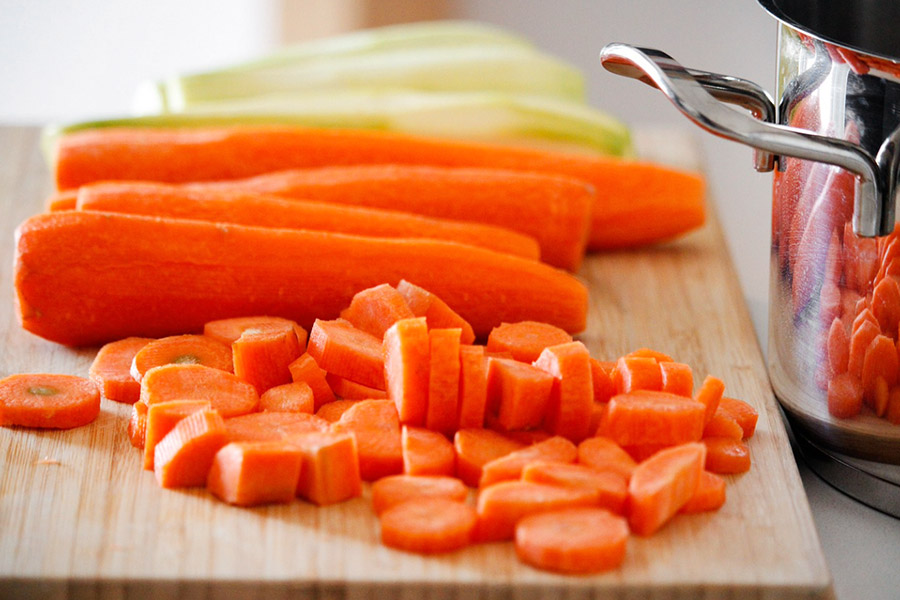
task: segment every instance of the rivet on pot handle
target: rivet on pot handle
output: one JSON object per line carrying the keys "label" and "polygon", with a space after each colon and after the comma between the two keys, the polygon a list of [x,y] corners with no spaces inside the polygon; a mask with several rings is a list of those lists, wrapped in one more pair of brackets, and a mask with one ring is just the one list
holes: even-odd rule
{"label": "rivet on pot handle", "polygon": [[[620,43],[612,43],[603,48],[599,58],[604,67],[611,72],[640,80],[659,89],[684,115],[709,132],[778,156],[789,156],[836,165],[857,174],[858,187],[852,225],[856,235],[868,237],[890,234],[894,227],[894,200],[881,178],[878,162],[867,151],[852,143],[761,120],[731,109],[716,98],[752,109],[753,104],[760,105],[759,93],[772,104],[761,88],[743,80],[688,70],[668,55],[658,50],[640,48]],[[895,153],[881,160],[893,164],[899,162]],[[764,155],[757,159],[757,169],[769,158]]]}

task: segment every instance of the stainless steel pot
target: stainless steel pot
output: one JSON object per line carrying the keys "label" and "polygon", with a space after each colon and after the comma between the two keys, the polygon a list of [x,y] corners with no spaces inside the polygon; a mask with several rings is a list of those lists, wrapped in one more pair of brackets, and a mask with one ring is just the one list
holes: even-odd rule
{"label": "stainless steel pot", "polygon": [[900,190],[900,3],[881,0],[758,0],[779,22],[776,101],[753,82],[683,67],[664,52],[611,43],[601,51],[601,62],[608,71],[640,80],[662,91],[683,114],[707,131],[755,147],[755,168],[774,172],[768,363],[773,388],[793,426],[816,444],[852,457],[900,465],[900,230],[895,232],[895,208]]}

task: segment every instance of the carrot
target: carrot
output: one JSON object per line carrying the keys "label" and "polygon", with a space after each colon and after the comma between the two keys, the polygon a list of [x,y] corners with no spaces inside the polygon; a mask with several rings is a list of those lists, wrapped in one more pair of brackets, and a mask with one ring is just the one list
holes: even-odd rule
{"label": "carrot", "polygon": [[589,247],[593,249],[624,247],[670,239],[704,223],[704,181],[699,175],[644,162],[435,138],[429,138],[379,131],[241,125],[215,128],[163,129],[107,128],[70,133],[59,139],[55,169],[57,189],[63,190],[99,180],[203,181],[240,178],[283,169],[362,164],[426,164],[451,167],[483,167],[556,174],[574,177],[592,184],[597,193],[590,226]]}
{"label": "carrot", "polygon": [[638,357],[651,358],[658,362],[672,362],[674,361],[673,357],[663,352],[651,348],[643,347],[627,353],[625,357]]}
{"label": "carrot", "polygon": [[140,382],[146,372],[152,368],[169,364],[188,364],[201,365],[229,372],[233,371],[231,348],[215,340],[199,335],[177,335],[154,340],[148,343],[134,355],[130,371],[132,376],[136,381]]}
{"label": "carrot", "polygon": [[399,320],[415,317],[404,298],[396,288],[388,284],[382,284],[358,292],[354,295],[348,307],[341,312],[341,318],[347,320],[357,328],[382,340],[388,328]]}
{"label": "carrot", "polygon": [[641,444],[659,444],[672,445],[701,440],[704,426],[704,405],[692,399],[664,392],[640,390],[635,392],[617,395],[610,400],[603,426],[603,434],[622,446]]}
{"label": "carrot", "polygon": [[0,380],[0,426],[16,426],[57,429],[69,429],[89,424],[100,414],[100,389],[94,381],[77,376],[58,374],[34,374],[12,374]]}
{"label": "carrot", "polygon": [[141,401],[149,406],[159,402],[175,400],[194,400],[209,401],[214,409],[226,418],[254,412],[258,408],[259,399],[254,387],[238,378],[231,373],[202,365],[186,364],[171,364],[153,368],[146,373],[141,382]]}
{"label": "carrot", "polygon": [[458,400],[459,404],[458,425],[459,429],[474,428],[479,428],[484,426],[487,401],[488,364],[485,355],[485,347],[478,345],[461,345],[459,349],[460,372]]}
{"label": "carrot", "polygon": [[300,450],[290,444],[282,441],[264,441],[262,442],[231,442],[219,449],[214,458],[206,480],[207,489],[215,496],[230,504],[241,506],[253,506],[272,503],[288,503],[294,498],[302,464]]}
{"label": "carrot", "polygon": [[335,422],[339,420],[343,414],[351,407],[359,402],[363,401],[363,399],[341,399],[323,405],[316,411],[315,415],[320,418],[328,422]]}
{"label": "carrot", "polygon": [[524,429],[526,430],[504,431],[499,432],[507,437],[525,445],[530,446],[547,440],[554,436],[542,429]]}
{"label": "carrot", "polygon": [[483,542],[510,540],[514,538],[516,524],[526,516],[567,508],[584,507],[594,507],[598,505],[597,494],[591,489],[576,487],[565,487],[522,481],[503,481],[479,491],[476,508],[478,516],[477,539]]}
{"label": "carrot", "polygon": [[613,374],[614,374],[616,363],[607,361],[600,361],[592,357],[590,360],[593,386],[593,395],[596,403],[606,403],[616,392],[616,386]]}
{"label": "carrot", "polygon": [[504,435],[488,429],[473,428],[475,429],[459,429],[454,436],[454,446],[456,453],[456,461],[457,475],[468,487],[477,487],[481,478],[484,465],[492,461],[524,447],[525,444]]}
{"label": "carrot", "polygon": [[157,481],[161,487],[170,488],[204,486],[215,456],[219,449],[228,442],[224,421],[217,411],[204,409],[196,412],[178,422],[173,429],[160,440],[154,451],[154,473]]}
{"label": "carrot", "polygon": [[49,211],[72,210],[77,208],[78,189],[69,189],[71,190],[58,191],[50,196],[46,202],[46,209]]}
{"label": "carrot", "polygon": [[131,374],[130,370],[135,354],[150,342],[152,338],[131,337],[109,343],[101,347],[90,367],[89,376],[100,387],[102,396],[110,400],[129,404],[133,404],[138,401],[140,394],[140,384]]}
{"label": "carrot", "polygon": [[588,437],[593,403],[593,384],[589,352],[582,342],[575,341],[545,348],[535,362],[535,366],[553,376],[554,381],[543,425],[551,434],[563,436],[577,443]]}
{"label": "carrot", "polygon": [[235,375],[253,385],[260,394],[274,387],[292,382],[292,376],[289,368],[291,363],[301,356],[303,351],[293,330],[280,325],[249,328],[233,343],[231,348]]}
{"label": "carrot", "polygon": [[282,440],[295,435],[311,432],[324,432],[329,430],[329,423],[314,415],[306,413],[284,412],[256,412],[225,419],[225,429],[228,440],[232,442],[257,441],[275,441]]}
{"label": "carrot", "polygon": [[703,470],[708,448],[703,444],[694,442],[671,447],[660,451],[638,465],[629,481],[628,516],[631,531],[642,536],[649,536],[667,523],[696,492]]}
{"label": "carrot", "polygon": [[639,390],[652,390],[657,391],[662,389],[662,377],[659,363],[654,357],[646,356],[623,356],[617,360],[614,378],[618,394]]}
{"label": "carrot", "polygon": [[78,196],[78,208],[84,210],[230,223],[252,226],[310,230],[389,238],[428,238],[472,245],[533,260],[540,259],[540,246],[533,237],[499,226],[429,217],[395,210],[338,205],[307,200],[293,200],[251,192],[207,189],[199,190],[148,182],[129,182],[115,181],[83,187]]}
{"label": "carrot", "polygon": [[577,448],[577,462],[597,470],[614,472],[629,480],[638,463],[620,446],[609,438],[601,437],[591,437],[581,442]]}
{"label": "carrot", "polygon": [[704,469],[701,475],[697,488],[693,495],[679,510],[680,513],[689,514],[712,511],[717,510],[723,506],[726,500],[726,482],[722,477]]}
{"label": "carrot", "polygon": [[366,386],[381,389],[385,389],[383,352],[381,340],[370,334],[357,329],[345,319],[328,321],[317,318],[309,334],[308,352],[322,369]]}
{"label": "carrot", "polygon": [[897,332],[900,321],[900,285],[893,276],[882,278],[875,286],[873,291],[871,304],[873,313],[879,324],[883,332]]}
{"label": "carrot", "polygon": [[874,339],[881,334],[879,326],[869,321],[862,321],[858,328],[851,333],[850,341],[848,363],[848,372],[858,378],[862,376],[862,373],[866,351]]}
{"label": "carrot", "polygon": [[704,423],[708,423],[713,417],[724,393],[725,385],[721,379],[708,375],[701,384],[694,398],[705,407],[704,419]]}
{"label": "carrot", "polygon": [[872,399],[868,403],[878,417],[885,417],[890,399],[890,389],[887,383],[883,377],[877,376],[874,383],[874,390]]}
{"label": "carrot", "polygon": [[317,410],[326,404],[335,401],[335,396],[327,380],[327,373],[316,362],[314,358],[306,352],[288,366],[292,379],[296,383],[305,383],[310,386],[314,397],[314,409]]}
{"label": "carrot", "polygon": [[418,498],[394,506],[380,514],[381,541],[386,546],[404,551],[425,554],[434,554],[450,552],[460,549],[470,544],[477,520],[475,510],[467,504],[446,498]]}
{"label": "carrot", "polygon": [[864,322],[868,321],[873,325],[880,327],[879,323],[864,297],[859,299],[865,303],[862,308],[854,317],[851,329],[851,333],[855,333]]}
{"label": "carrot", "polygon": [[333,374],[326,374],[325,379],[335,396],[340,399],[349,400],[374,399],[387,399],[387,391],[368,387]]}
{"label": "carrot", "polygon": [[830,325],[827,340],[827,354],[828,358],[829,372],[832,376],[846,372],[848,370],[849,358],[849,349],[850,339],[842,321],[838,318],[835,318]]}
{"label": "carrot", "polygon": [[744,430],[734,417],[728,414],[724,411],[717,410],[713,417],[706,424],[703,431],[703,437],[725,437],[738,440],[744,439]]}
{"label": "carrot", "polygon": [[864,389],[860,379],[850,373],[846,372],[835,376],[829,381],[827,391],[827,402],[829,414],[837,418],[851,418],[859,414],[862,407],[864,393]]}
{"label": "carrot", "polygon": [[425,422],[426,428],[451,436],[458,426],[460,365],[460,341],[462,330],[458,329],[432,329],[428,332],[430,357],[429,364],[428,397]]}
{"label": "carrot", "polygon": [[638,464],[648,459],[660,451],[673,446],[671,444],[649,443],[643,443],[623,446],[623,450]]}
{"label": "carrot", "polygon": [[314,395],[310,386],[303,382],[293,382],[269,388],[260,397],[259,409],[263,411],[278,412],[313,413],[314,404]]}
{"label": "carrot", "polygon": [[147,408],[143,449],[143,469],[152,471],[154,467],[154,453],[156,445],[162,439],[183,419],[200,410],[211,410],[210,402],[200,401],[190,401],[174,400],[176,401],[161,402]]}
{"label": "carrot", "polygon": [[730,438],[716,437],[706,437],[701,441],[706,447],[705,469],[715,474],[736,474],[748,471],[751,466],[750,450],[744,442]]}
{"label": "carrot", "polygon": [[527,516],[518,522],[515,529],[515,548],[517,556],[524,562],[539,569],[569,574],[586,574],[597,573],[617,568],[624,562],[629,531],[627,521],[623,518],[601,508],[572,508]]}
{"label": "carrot", "polygon": [[483,465],[481,477],[478,484],[481,489],[497,484],[502,481],[520,479],[523,468],[528,464],[537,460],[550,461],[562,463],[570,463],[575,461],[577,457],[577,447],[570,441],[560,436],[556,436],[511,452],[488,462]]}
{"label": "carrot", "polygon": [[488,358],[487,404],[487,412],[497,415],[497,423],[505,431],[533,428],[541,425],[548,407],[555,377],[545,371],[529,364],[510,359]]}
{"label": "carrot", "polygon": [[608,402],[593,402],[591,409],[590,423],[588,429],[591,435],[599,435],[598,431],[605,417],[608,406]]}
{"label": "carrot", "polygon": [[622,514],[627,496],[627,479],[620,474],[610,470],[599,470],[580,464],[565,464],[553,462],[536,461],[526,465],[522,472],[522,480],[531,482],[557,486],[589,489],[595,492],[599,506],[607,509],[618,514]]}
{"label": "carrot", "polygon": [[351,434],[330,432],[309,432],[289,437],[287,441],[301,452],[302,464],[296,490],[297,495],[319,506],[334,504],[362,495],[362,487],[359,466],[359,459],[355,437]]}
{"label": "carrot", "polygon": [[717,412],[722,411],[736,420],[743,430],[743,439],[753,437],[758,419],[758,412],[746,402],[741,400],[729,397],[722,397],[719,402],[719,406]]}
{"label": "carrot", "polygon": [[468,494],[468,490],[465,484],[455,477],[435,475],[409,475],[404,474],[384,477],[373,483],[371,487],[372,504],[375,514],[380,515],[386,510],[403,502],[425,498],[443,498],[459,502],[464,502]]}
{"label": "carrot", "polygon": [[659,365],[662,383],[661,390],[667,392],[687,397],[691,397],[693,392],[693,376],[691,367],[686,364],[673,361],[660,361]]}
{"label": "carrot", "polygon": [[308,335],[306,330],[294,321],[280,317],[257,315],[258,316],[236,317],[206,322],[203,327],[203,335],[217,340],[230,346],[236,341],[249,329],[261,329],[272,330],[280,326],[293,331],[301,350],[305,350]]}
{"label": "carrot", "polygon": [[365,481],[373,481],[385,476],[401,473],[403,469],[403,457],[400,422],[397,411],[391,400],[364,400],[356,403],[341,415],[339,420],[331,424],[331,431],[343,433],[353,433],[356,438],[361,478]]}
{"label": "carrot", "polygon": [[889,391],[888,402],[885,411],[885,418],[891,423],[895,425],[900,425],[900,388],[894,388]]}
{"label": "carrot", "polygon": [[417,426],[424,426],[427,412],[430,370],[430,340],[425,317],[400,320],[385,332],[383,344],[385,379],[388,396],[395,403],[401,423]]}
{"label": "carrot", "polygon": [[[588,291],[576,277],[541,263],[461,244],[429,240],[373,238],[297,230],[268,229],[193,221],[142,217],[84,211],[65,211],[33,216],[18,227],[15,276],[20,321],[25,329],[47,339],[69,345],[97,344],[131,335],[154,337],[199,329],[208,321],[231,316],[269,314],[291,318],[307,328],[316,318],[335,319],[356,292],[376,284],[415,280],[453,308],[482,336],[502,321],[533,319],[547,321],[574,333],[585,329]],[[69,297],[79,297],[88,310],[70,311]]]}
{"label": "carrot", "polygon": [[132,446],[136,448],[143,448],[145,444],[146,426],[148,407],[145,403],[139,401],[132,404],[132,413],[128,425],[127,432]]}
{"label": "carrot", "polygon": [[898,352],[892,339],[887,336],[879,334],[871,342],[865,352],[861,374],[861,381],[864,392],[864,398],[871,402],[875,396],[875,382],[878,377],[883,378],[889,389],[898,382],[898,371],[900,371],[900,364],[898,364]]}
{"label": "carrot", "polygon": [[404,279],[398,283],[397,288],[416,317],[425,317],[429,328],[461,329],[461,344],[474,344],[475,332],[470,324],[437,295]]}
{"label": "carrot", "polygon": [[403,473],[410,475],[439,475],[452,476],[456,473],[455,462],[455,453],[453,444],[441,433],[427,429],[403,425],[401,433],[402,454],[403,462]]}
{"label": "carrot", "polygon": [[503,323],[491,330],[487,343],[487,352],[510,352],[515,360],[531,363],[537,360],[543,350],[548,347],[571,342],[572,338],[568,332],[548,323],[528,321],[513,323]]}

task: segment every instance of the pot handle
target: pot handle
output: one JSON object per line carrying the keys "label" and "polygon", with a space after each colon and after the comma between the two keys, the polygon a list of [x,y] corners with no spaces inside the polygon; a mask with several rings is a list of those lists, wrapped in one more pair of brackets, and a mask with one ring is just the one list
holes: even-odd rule
{"label": "pot handle", "polygon": [[[843,140],[818,135],[799,129],[760,120],[730,108],[715,98],[752,108],[739,99],[757,98],[748,102],[760,102],[757,90],[769,98],[757,85],[741,80],[689,70],[663,52],[613,42],[602,49],[600,56],[601,64],[611,72],[640,80],[659,89],[684,115],[709,132],[778,156],[789,156],[836,165],[856,174],[858,183],[852,226],[857,235],[868,237],[890,234],[894,226],[893,201],[884,201],[885,191],[878,165],[872,155],[857,145]],[[732,86],[732,82],[743,82],[737,87]],[[758,158],[758,169],[763,162]]]}

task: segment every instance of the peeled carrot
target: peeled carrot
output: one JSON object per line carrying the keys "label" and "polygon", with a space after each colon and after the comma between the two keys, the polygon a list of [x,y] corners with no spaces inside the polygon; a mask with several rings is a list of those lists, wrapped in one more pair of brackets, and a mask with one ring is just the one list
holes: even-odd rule
{"label": "peeled carrot", "polygon": [[701,384],[694,397],[699,402],[705,407],[704,420],[705,423],[709,422],[713,417],[724,393],[725,385],[721,379],[711,376],[707,376]]}
{"label": "peeled carrot", "polygon": [[856,416],[861,411],[864,393],[864,388],[859,378],[847,372],[835,376],[829,381],[827,391],[827,400],[828,410],[831,415],[838,418],[850,418]]}
{"label": "peeled carrot", "polygon": [[648,390],[657,391],[662,389],[662,377],[659,362],[655,357],[636,355],[620,357],[617,362],[614,377],[616,383],[617,393],[625,393],[638,390]]}
{"label": "peeled carrot", "polygon": [[341,399],[330,402],[323,405],[316,411],[315,415],[320,418],[328,422],[335,422],[339,420],[343,414],[352,406],[359,402],[363,401],[363,399]]}
{"label": "peeled carrot", "polygon": [[560,436],[555,436],[545,440],[509,453],[483,464],[481,477],[479,481],[479,487],[484,488],[494,485],[502,481],[520,479],[523,467],[532,462],[538,460],[566,463],[574,462],[577,457],[577,448],[572,442]]}
{"label": "peeled carrot", "polygon": [[230,346],[242,336],[246,330],[262,329],[271,330],[279,326],[293,330],[301,351],[305,351],[307,339],[307,331],[294,321],[280,317],[261,315],[257,316],[236,317],[206,322],[203,327],[203,334]]}
{"label": "peeled carrot", "polygon": [[601,437],[591,437],[581,442],[577,448],[577,462],[597,470],[615,472],[626,479],[630,478],[638,463],[620,446],[609,438]]}
{"label": "peeled carrot", "polygon": [[314,395],[310,386],[303,382],[293,382],[269,388],[260,397],[259,409],[263,411],[282,412],[312,413],[314,408]]}
{"label": "peeled carrot", "polygon": [[469,487],[477,487],[481,478],[484,465],[492,461],[524,447],[525,444],[509,437],[488,429],[474,428],[472,429],[459,429],[454,436],[454,446],[456,453],[457,476]]}
{"label": "peeled carrot", "polygon": [[381,340],[370,334],[356,328],[348,321],[341,319],[330,321],[316,319],[310,333],[307,351],[321,368],[326,371],[367,386],[379,389],[385,389],[383,348]]}
{"label": "peeled carrot", "polygon": [[361,479],[365,481],[373,481],[385,476],[402,473],[403,469],[403,457],[400,422],[395,406],[391,400],[364,400],[356,403],[342,414],[341,418],[330,426],[333,432],[353,433],[356,437]]}
{"label": "peeled carrot", "polygon": [[459,349],[460,372],[459,387],[459,402],[458,425],[459,429],[484,427],[485,413],[487,399],[488,364],[486,359],[484,346],[476,345],[461,345]]}
{"label": "peeled carrot", "polygon": [[468,491],[466,485],[454,477],[435,475],[409,475],[403,474],[384,477],[373,483],[371,487],[372,503],[374,512],[378,515],[382,514],[387,509],[407,501],[423,498],[443,498],[463,503],[467,499]]}
{"label": "peeled carrot", "polygon": [[0,379],[0,426],[16,426],[58,429],[68,429],[86,425],[94,420],[100,413],[100,389],[94,381],[77,376],[58,374],[36,374],[16,374]]}
{"label": "peeled carrot", "polygon": [[589,489],[595,492],[598,505],[618,514],[622,514],[627,496],[627,479],[620,474],[610,470],[599,470],[580,464],[567,464],[554,462],[537,461],[527,464],[522,473],[522,480],[531,482],[557,486]]}
{"label": "peeled carrot", "polygon": [[219,449],[228,442],[223,419],[216,410],[200,410],[181,420],[175,426],[156,446],[154,453],[154,471],[157,481],[161,487],[170,488],[204,486],[215,456]]}
{"label": "peeled carrot", "polygon": [[388,396],[395,403],[401,423],[417,426],[424,426],[426,417],[428,401],[430,368],[430,341],[425,317],[400,320],[385,332],[383,343],[384,361],[384,375]]}
{"label": "peeled carrot", "polygon": [[292,378],[295,383],[303,382],[309,385],[313,393],[314,399],[314,407],[316,411],[322,406],[335,400],[335,396],[327,380],[327,373],[316,362],[314,358],[306,352],[288,366]]}
{"label": "peeled carrot", "polygon": [[487,352],[510,352],[515,360],[530,363],[534,362],[545,348],[573,341],[572,337],[566,331],[547,323],[531,321],[523,321],[515,323],[503,323],[491,331],[487,341]]}
{"label": "peeled carrot", "polygon": [[196,400],[209,401],[214,409],[226,418],[253,412],[257,409],[259,400],[255,388],[232,374],[222,370],[195,364],[171,364],[153,368],[146,373],[141,382],[141,401],[149,406],[159,402],[175,400]]}
{"label": "peeled carrot", "polygon": [[629,531],[626,520],[601,508],[571,508],[527,516],[518,522],[515,529],[515,547],[517,556],[525,563],[540,569],[569,574],[586,574],[597,573],[617,568],[624,562]]}
{"label": "peeled carrot", "polygon": [[753,436],[755,431],[758,420],[758,412],[746,402],[741,400],[724,396],[720,399],[717,411],[722,411],[736,420],[743,430],[743,438],[745,439]]}
{"label": "peeled carrot", "polygon": [[102,397],[115,401],[130,404],[137,402],[140,396],[140,383],[132,377],[130,370],[135,354],[151,341],[151,338],[132,337],[108,343],[101,347],[91,365],[88,376],[100,386]]}
{"label": "peeled carrot", "polygon": [[701,475],[697,488],[694,494],[678,511],[685,514],[690,514],[717,510],[723,506],[726,500],[726,481],[721,477],[704,469]]}
{"label": "peeled carrot", "polygon": [[420,498],[398,504],[380,514],[381,540],[384,545],[404,551],[425,554],[443,553],[458,550],[470,544],[477,520],[475,510],[467,504],[444,498]]}
{"label": "peeled carrot", "polygon": [[490,358],[488,362],[487,400],[488,413],[497,414],[497,424],[505,431],[533,428],[541,425],[550,402],[555,378],[545,371],[529,364],[510,359]]}
{"label": "peeled carrot", "polygon": [[290,366],[304,352],[293,329],[279,324],[271,326],[261,326],[248,329],[231,345],[234,372],[236,376],[253,385],[260,394],[271,388],[292,382]]}
{"label": "peeled carrot", "polygon": [[154,467],[154,453],[157,443],[183,419],[200,410],[211,410],[210,402],[200,401],[190,401],[176,400],[157,403],[147,408],[143,450],[143,469],[152,471]]}
{"label": "peeled carrot", "polygon": [[345,319],[357,328],[383,340],[385,331],[397,321],[415,316],[402,295],[396,288],[388,284],[382,284],[358,292],[354,295],[348,307],[341,312],[341,318]]}
{"label": "peeled carrot", "polygon": [[644,162],[399,134],[375,131],[241,125],[217,128],[155,129],[104,128],[65,134],[57,144],[56,183],[60,191],[95,181],[133,179],[171,182],[234,179],[289,168],[385,163],[502,168],[531,172],[553,173],[579,178],[593,185],[597,193],[590,226],[589,247],[594,249],[630,246],[670,239],[702,224],[706,213],[703,206],[704,182],[699,175]]}
{"label": "peeled carrot", "polygon": [[687,397],[691,397],[693,393],[693,376],[691,367],[686,364],[673,361],[659,361],[662,386],[660,390]]}
{"label": "peeled carrot", "polygon": [[704,467],[707,449],[705,445],[694,442],[671,447],[660,451],[638,465],[629,482],[628,517],[631,531],[642,536],[647,536],[655,532],[671,519],[696,492]]}
{"label": "peeled carrot", "polygon": [[471,324],[462,317],[439,296],[404,279],[398,283],[397,288],[416,317],[425,317],[429,328],[461,329],[461,344],[470,344],[474,342],[476,336]]}
{"label": "peeled carrot", "polygon": [[591,364],[591,370],[594,394],[594,399],[596,403],[607,403],[611,397],[616,394],[616,386],[613,374],[617,363],[611,362],[600,361],[592,357],[590,360]]}
{"label": "peeled carrot", "polygon": [[232,442],[224,446],[216,453],[207,477],[206,486],[213,495],[230,504],[241,506],[253,506],[272,503],[288,503],[294,498],[301,469],[301,453],[297,448],[283,441],[266,441],[264,442]]}
{"label": "peeled carrot", "polygon": [[158,366],[170,364],[190,364],[201,365],[229,372],[233,371],[231,348],[213,339],[200,335],[176,335],[150,341],[134,355],[131,367],[131,375],[136,381],[140,382],[145,373],[150,369]]}
{"label": "peeled carrot", "polygon": [[702,441],[706,448],[705,469],[715,474],[736,474],[748,471],[751,466],[750,450],[744,442],[730,438],[718,437],[706,437]]}
{"label": "peeled carrot", "polygon": [[460,341],[462,330],[458,329],[432,329],[428,332],[430,357],[429,364],[428,397],[425,425],[428,429],[452,436],[458,427],[460,367]]}
{"label": "peeled carrot", "polygon": [[58,191],[50,196],[46,202],[46,209],[49,211],[72,210],[77,207],[78,188],[62,191]]}
{"label": "peeled carrot", "polygon": [[320,506],[338,503],[361,495],[362,489],[356,440],[352,434],[329,432],[310,432],[289,437],[288,441],[301,452],[302,464],[296,490],[297,495]]}
{"label": "peeled carrot", "polygon": [[693,399],[658,391],[639,390],[631,393],[617,395],[611,399],[602,428],[605,436],[624,446],[640,444],[661,444],[672,445],[701,440],[703,431],[705,408],[703,404]]}
{"label": "peeled carrot", "polygon": [[254,441],[276,441],[288,438],[295,435],[311,432],[322,432],[330,430],[328,422],[314,415],[306,413],[284,412],[257,412],[225,419],[225,428],[228,440],[233,442]]}
{"label": "peeled carrot", "polygon": [[551,434],[563,436],[577,443],[588,437],[593,403],[593,383],[589,352],[582,342],[574,341],[545,348],[533,365],[554,376],[554,382],[543,425]]}
{"label": "peeled carrot", "polygon": [[149,182],[127,182],[115,181],[83,187],[78,196],[78,208],[84,210],[197,220],[253,226],[311,230],[389,238],[428,238],[473,245],[534,260],[540,258],[540,247],[534,238],[503,227],[478,223],[455,221],[391,210],[338,205],[306,200],[292,200],[250,192],[205,189],[201,191]]}
{"label": "peeled carrot", "polygon": [[336,397],[346,400],[375,399],[387,399],[387,391],[373,388],[357,383],[333,374],[327,374],[325,377],[327,383]]}

